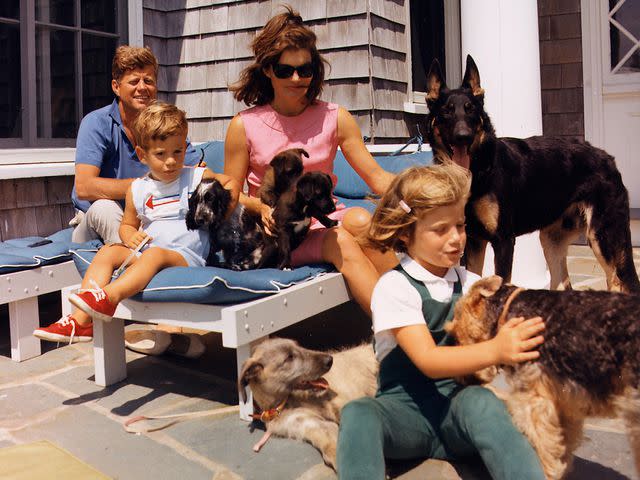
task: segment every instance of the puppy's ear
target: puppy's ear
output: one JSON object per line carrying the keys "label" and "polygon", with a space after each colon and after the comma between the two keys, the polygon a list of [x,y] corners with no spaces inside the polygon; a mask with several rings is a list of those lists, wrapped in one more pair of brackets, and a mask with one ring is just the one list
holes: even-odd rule
{"label": "puppy's ear", "polygon": [[432,105],[439,99],[441,91],[447,88],[441,69],[439,62],[435,57],[427,74],[427,91],[426,100],[428,105]]}
{"label": "puppy's ear", "polygon": [[228,212],[231,199],[231,195],[229,190],[225,189],[219,181],[214,180],[214,184],[213,189],[214,193],[216,218],[214,223],[218,225],[222,223],[226,217]]}
{"label": "puppy's ear", "polygon": [[297,150],[299,155],[302,156],[306,156],[304,157],[309,158],[309,155],[307,151],[301,148],[298,148]]}
{"label": "puppy's ear", "polygon": [[238,381],[238,390],[242,398],[243,402],[247,402],[246,388],[251,380],[256,378],[264,368],[262,364],[257,361],[250,358],[244,364],[240,375]]}
{"label": "puppy's ear", "polygon": [[201,198],[200,189],[198,186],[196,189],[188,200],[188,211],[185,218],[186,225],[189,230],[195,230],[199,228],[195,220],[195,212],[197,207],[198,199]]}
{"label": "puppy's ear", "polygon": [[503,280],[499,275],[494,275],[478,281],[478,290],[480,294],[484,297],[489,297],[495,294],[498,289],[502,286]]}
{"label": "puppy's ear", "polygon": [[471,89],[474,96],[482,99],[484,95],[484,91],[481,87],[480,82],[480,78],[479,74],[478,69],[473,59],[470,55],[467,55],[465,72],[461,87]]}

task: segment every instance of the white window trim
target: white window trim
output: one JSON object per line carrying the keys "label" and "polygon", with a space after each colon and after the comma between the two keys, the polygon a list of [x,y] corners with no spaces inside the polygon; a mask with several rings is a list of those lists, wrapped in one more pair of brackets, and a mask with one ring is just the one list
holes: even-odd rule
{"label": "white window trim", "polygon": [[[460,23],[460,0],[444,0],[445,36],[445,47],[446,67],[447,77],[446,81],[449,86],[458,86],[462,80],[461,34]],[[408,85],[409,97],[407,102],[404,102],[403,109],[407,113],[426,114],[429,112],[425,99],[426,92],[413,91],[412,75],[411,36],[410,2],[407,1],[405,6],[407,22],[407,57]]]}

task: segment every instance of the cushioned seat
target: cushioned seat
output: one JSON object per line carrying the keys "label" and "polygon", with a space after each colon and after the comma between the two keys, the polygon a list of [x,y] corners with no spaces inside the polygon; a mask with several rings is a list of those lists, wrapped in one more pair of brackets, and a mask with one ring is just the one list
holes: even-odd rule
{"label": "cushioned seat", "polygon": [[0,243],[0,274],[18,271],[56,263],[60,263],[71,259],[71,255],[69,251],[71,244],[71,233],[72,229],[67,229],[56,233],[48,237],[40,237],[34,236],[8,240]]}
{"label": "cushioned seat", "polygon": [[[183,302],[201,304],[227,304],[243,302],[278,292],[288,287],[314,278],[332,269],[331,265],[313,265],[296,268],[291,270],[265,269],[246,271],[237,271],[213,267],[173,267],[165,269],[157,274],[143,291],[133,297],[134,300],[154,302]],[[90,245],[72,250],[73,258],[79,273],[83,276],[97,250]]]}

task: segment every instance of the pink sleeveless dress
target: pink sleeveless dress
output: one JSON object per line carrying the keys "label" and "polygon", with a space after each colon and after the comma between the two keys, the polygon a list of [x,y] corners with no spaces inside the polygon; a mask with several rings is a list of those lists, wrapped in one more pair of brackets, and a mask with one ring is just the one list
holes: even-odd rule
{"label": "pink sleeveless dress", "polygon": [[[335,186],[337,180],[333,172],[333,163],[338,146],[337,129],[338,105],[321,101],[316,101],[297,116],[290,117],[279,114],[270,105],[256,106],[240,112],[244,127],[249,155],[249,163],[247,178],[250,196],[255,196],[271,160],[278,153],[289,148],[304,148],[309,154],[309,158],[303,157],[304,171],[320,171],[330,175]],[[292,265],[298,265],[322,261],[322,243],[327,230],[314,219],[311,226],[311,230],[303,242],[292,254]],[[341,221],[346,211],[344,204],[337,204],[337,210],[328,217]]]}

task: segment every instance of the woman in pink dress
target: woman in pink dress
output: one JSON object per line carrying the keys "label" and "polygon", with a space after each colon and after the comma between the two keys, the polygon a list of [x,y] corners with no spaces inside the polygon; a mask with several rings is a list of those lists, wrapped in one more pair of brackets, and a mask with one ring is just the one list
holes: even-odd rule
{"label": "woman in pink dress", "polygon": [[[240,201],[250,211],[260,214],[266,227],[273,226],[272,209],[256,196],[266,169],[274,155],[288,148],[304,148],[309,154],[309,158],[303,158],[305,171],[321,171],[332,175],[335,187],[336,179],[333,173],[333,163],[338,146],[349,163],[375,194],[383,194],[394,177],[379,166],[365,147],[358,125],[350,113],[338,105],[317,100],[324,83],[325,61],[318,53],[315,34],[304,25],[299,14],[286,6],[286,11],[270,19],[263,30],[253,41],[254,62],[242,71],[239,81],[230,88],[236,99],[251,107],[235,116],[230,123],[225,140],[225,173],[240,182],[247,181],[249,188],[248,195],[241,194]],[[373,289],[381,274],[397,264],[397,259],[391,251],[383,254],[361,247],[357,238],[370,224],[371,216],[367,210],[357,207],[348,209],[339,204],[336,212],[330,216],[342,223],[337,227],[327,229],[318,223],[313,225],[305,240],[292,254],[292,265],[299,265],[316,262],[331,262],[344,276],[354,298],[366,313],[370,315],[370,302]]]}

